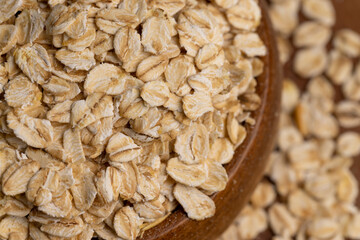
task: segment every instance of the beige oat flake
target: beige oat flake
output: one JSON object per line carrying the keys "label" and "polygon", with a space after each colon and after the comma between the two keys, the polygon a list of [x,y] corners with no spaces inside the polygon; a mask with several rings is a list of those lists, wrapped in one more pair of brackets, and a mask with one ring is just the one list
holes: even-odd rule
{"label": "beige oat flake", "polygon": [[126,162],[130,161],[139,156],[141,152],[141,148],[137,145],[134,143],[133,139],[121,133],[117,133],[111,137],[107,146],[106,151],[109,155],[109,157],[111,161],[120,162]]}
{"label": "beige oat flake", "polygon": [[18,76],[8,82],[8,83],[5,87],[5,99],[10,107],[24,107],[31,104],[36,104],[41,100],[42,96],[42,94],[39,89],[37,85],[31,82],[28,78],[23,75],[18,75]]}
{"label": "beige oat flake", "polygon": [[190,165],[183,163],[176,158],[171,158],[173,159],[168,160],[167,166],[166,168],[167,172],[172,178],[178,182],[188,186],[194,187],[199,186],[205,182],[208,176],[208,170],[207,165],[201,164],[192,164]]}
{"label": "beige oat flake", "polygon": [[135,14],[130,12],[129,10],[112,8],[113,9],[103,9],[99,11],[98,12],[96,16],[96,25],[103,31],[110,34],[115,34],[120,28],[125,26],[130,25],[134,27],[139,23],[139,19],[138,18]]}
{"label": "beige oat flake", "polygon": [[14,53],[15,61],[24,74],[28,76],[32,82],[37,82],[35,83],[41,84],[45,83],[51,76],[50,72],[51,70],[51,64],[50,59],[47,52],[45,48],[38,44],[32,45],[25,45],[22,47],[17,49]]}
{"label": "beige oat flake", "polygon": [[24,160],[24,162],[15,163],[8,168],[4,173],[2,176],[2,191],[6,194],[12,196],[25,192],[27,188],[27,185],[31,177],[39,170],[40,166],[36,161],[28,160]]}
{"label": "beige oat flake", "polygon": [[138,226],[140,225],[141,221],[139,217],[133,209],[134,208],[128,207],[123,207],[115,214],[114,219],[114,228],[118,236],[124,239],[129,240],[135,239],[135,238],[138,234],[139,229]]}
{"label": "beige oat flake", "polygon": [[179,202],[187,213],[189,217],[196,220],[201,220],[213,216],[215,212],[215,205],[211,198],[210,198],[200,191],[193,187],[185,186],[181,184],[177,184],[174,189],[174,196]]}
{"label": "beige oat flake", "polygon": [[25,115],[20,115],[22,114],[15,111],[13,111],[8,114],[7,118],[8,126],[14,131],[15,135],[21,139],[29,145],[33,147],[44,148],[50,145],[53,139],[53,128],[50,121],[43,119],[35,118]]}
{"label": "beige oat flake", "polygon": [[325,49],[321,48],[309,48],[298,51],[295,57],[294,64],[294,68],[296,73],[302,77],[313,77],[319,75],[324,71],[327,64],[327,57]]}
{"label": "beige oat flake", "polygon": [[335,21],[335,10],[330,0],[304,0],[303,3],[302,10],[305,16],[306,16],[312,19],[317,20],[322,23],[326,25],[330,26],[334,25]]}
{"label": "beige oat flake", "polygon": [[242,1],[238,1],[238,3],[234,6],[226,11],[227,17],[230,23],[236,28],[243,30],[252,31],[257,28],[257,27],[260,23],[261,15],[261,11],[258,5],[255,0],[244,0]]}
{"label": "beige oat flake", "polygon": [[313,21],[309,21],[303,23],[298,27],[294,33],[294,45],[298,47],[303,47],[322,46],[326,45],[330,39],[331,35],[331,29],[328,27],[320,23]]}
{"label": "beige oat flake", "polygon": [[0,51],[1,55],[5,54],[11,50],[16,44],[18,40],[17,38],[18,33],[18,29],[16,26],[7,24],[2,24],[4,25],[0,25],[0,32],[1,36],[0,45]]}
{"label": "beige oat flake", "polygon": [[9,19],[14,15],[15,15],[17,11],[21,8],[24,1],[22,0],[9,0],[11,1],[6,0],[2,0],[0,3],[3,7],[0,12],[0,23],[3,23]]}
{"label": "beige oat flake", "polygon": [[86,49],[80,52],[76,52],[70,51],[66,49],[61,49],[56,52],[56,58],[66,66],[67,66],[72,69],[77,70],[89,70],[95,63],[94,53],[88,49]]}
{"label": "beige oat flake", "polygon": [[28,224],[29,224],[26,218],[24,217],[7,216],[1,220],[0,225],[0,237],[4,239],[16,239],[23,240],[27,239],[28,235]]}
{"label": "beige oat flake", "polygon": [[151,82],[147,82],[143,87],[141,92],[141,96],[149,105],[154,107],[164,105],[169,99],[170,92],[168,87],[165,82],[161,81],[153,81]]}
{"label": "beige oat flake", "polygon": [[249,206],[245,206],[244,210],[242,212],[236,220],[238,223],[238,232],[239,238],[248,239],[252,239],[256,237],[259,233],[265,230],[266,225],[267,221],[265,213],[263,209],[259,208],[254,208]]}
{"label": "beige oat flake", "polygon": [[28,43],[32,43],[36,40],[38,39],[44,28],[45,22],[44,16],[41,13],[34,9],[30,9],[28,10],[24,10],[18,17],[15,22],[16,27],[17,25],[18,37],[18,43],[22,45]]}

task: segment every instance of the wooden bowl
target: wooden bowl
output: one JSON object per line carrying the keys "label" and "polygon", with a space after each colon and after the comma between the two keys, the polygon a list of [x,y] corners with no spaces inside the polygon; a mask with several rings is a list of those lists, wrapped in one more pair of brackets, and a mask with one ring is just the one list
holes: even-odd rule
{"label": "wooden bowl", "polygon": [[256,120],[255,126],[248,128],[248,135],[245,141],[236,151],[233,159],[226,167],[229,177],[229,181],[225,190],[215,194],[212,197],[216,205],[216,214],[211,218],[201,221],[195,221],[187,218],[186,214],[180,206],[161,223],[155,227],[146,231],[140,240],[211,240],[217,237],[230,225],[241,209],[246,203],[256,185],[262,177],[267,161],[275,142],[276,136],[278,119],[280,110],[281,82],[280,66],[278,62],[277,51],[273,32],[269,18],[266,11],[267,7],[265,1],[260,0],[263,17],[258,31],[261,37],[268,49],[268,54],[263,59],[265,65],[264,72],[258,79],[258,92],[262,100],[261,107],[256,111],[254,116]]}

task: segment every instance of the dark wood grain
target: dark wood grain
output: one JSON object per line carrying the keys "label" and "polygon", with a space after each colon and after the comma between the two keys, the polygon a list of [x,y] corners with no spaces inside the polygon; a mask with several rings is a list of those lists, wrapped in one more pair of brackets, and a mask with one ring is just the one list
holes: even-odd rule
{"label": "dark wood grain", "polygon": [[244,143],[236,150],[233,161],[226,166],[229,177],[229,182],[225,190],[212,196],[216,205],[216,212],[215,216],[203,221],[194,221],[187,218],[185,213],[180,207],[176,210],[163,222],[157,226],[145,232],[141,240],[209,240],[214,239],[222,233],[233,220],[247,201],[256,185],[262,177],[267,160],[274,144],[280,107],[281,85],[280,69],[277,59],[277,52],[274,40],[274,36],[266,10],[265,1],[261,0],[261,5],[264,17],[259,29],[259,33],[270,51],[264,59],[265,66],[264,72],[258,79],[258,92],[262,100],[261,108],[255,113],[256,125],[248,129],[248,136]]}
{"label": "dark wood grain", "polygon": [[[333,30],[336,31],[340,29],[347,28],[352,29],[360,33],[360,1],[356,0],[332,0],[333,3],[336,10],[336,14],[337,20]],[[306,88],[307,80],[301,78],[294,73],[292,69],[293,61],[289,61],[283,68],[284,76],[294,80],[303,92]],[[359,183],[360,181],[360,156],[356,156],[355,160],[351,170],[355,175]],[[268,230],[256,238],[256,240],[271,240],[273,235],[270,230]],[[336,87],[336,101],[339,101],[344,98],[341,92],[340,87]],[[360,195],[357,200],[357,206],[360,207]],[[353,129],[346,129],[348,130],[352,130],[360,132],[360,128]],[[306,21],[306,19],[301,15],[301,22]],[[344,132],[345,128],[340,131]],[[331,46],[329,43],[329,49]]]}

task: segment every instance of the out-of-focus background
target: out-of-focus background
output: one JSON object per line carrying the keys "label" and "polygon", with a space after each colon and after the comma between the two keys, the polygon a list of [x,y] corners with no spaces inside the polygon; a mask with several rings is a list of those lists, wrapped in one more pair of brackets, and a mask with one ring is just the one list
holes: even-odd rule
{"label": "out-of-focus background", "polygon": [[[268,0],[269,8],[274,9],[276,4],[287,4],[289,10],[285,7],[274,15],[279,23],[286,33],[277,31],[277,36],[280,40],[280,54],[283,61],[288,56],[288,60],[283,66],[285,84],[284,89],[285,105],[295,99],[291,97],[292,92],[297,93],[290,84],[294,82],[301,93],[298,97],[297,107],[284,114],[281,129],[286,128],[287,117],[292,119],[296,134],[288,134],[290,141],[298,141],[290,138],[302,131],[297,118],[303,113],[298,109],[299,101],[306,101],[304,96],[319,91],[314,95],[331,95],[331,90],[328,86],[334,89],[334,95],[331,100],[335,106],[327,106],[332,117],[338,121],[342,111],[338,103],[351,102],[353,108],[349,108],[346,114],[351,118],[360,118],[360,78],[352,84],[346,82],[357,77],[360,69],[360,11],[360,0]],[[225,240],[255,239],[260,240],[283,240],[292,239],[301,240],[310,239],[314,240],[321,239],[335,240],[348,239],[360,239],[360,198],[359,194],[360,170],[360,156],[357,152],[355,156],[350,156],[352,166],[344,166],[350,162],[343,161],[342,165],[336,166],[328,173],[335,175],[336,169],[350,169],[353,175],[349,175],[347,180],[339,180],[341,183],[335,187],[334,199],[330,200],[318,198],[309,192],[304,181],[298,181],[296,189],[284,190],[274,178],[270,169],[250,203],[220,239]],[[310,22],[327,25],[332,30],[331,38],[325,46],[310,46],[294,47],[295,38],[294,34],[303,23]],[[316,76],[302,77],[294,69],[296,55],[304,49],[318,49],[326,48],[327,59],[326,66]],[[360,146],[358,138],[360,131],[360,126],[345,127],[339,122],[339,132],[328,140],[335,144],[332,162],[342,149],[352,148],[354,152],[360,151]],[[315,9],[322,5],[318,2],[331,2],[335,11],[336,20],[334,24],[324,24],[321,14],[325,15],[330,13],[324,8]],[[293,20],[288,15],[291,10],[297,13],[298,23],[290,31],[282,20],[286,19],[290,25]],[[310,16],[304,12],[303,5],[306,1],[313,2],[313,11],[318,12],[319,16]],[[333,206],[343,208],[337,213],[313,213],[317,209],[311,209],[311,205],[319,209],[328,207],[327,212]],[[288,166],[294,163],[288,159],[289,151],[285,151],[278,145],[276,154],[285,155],[284,160]],[[340,49],[345,47],[358,48],[359,53],[349,56]],[[350,72],[350,76],[338,83],[332,79],[333,74],[339,77],[346,76],[346,72]],[[319,136],[313,136],[310,132],[309,136],[303,136],[305,141],[313,140],[323,142]],[[334,63],[330,53],[336,51],[340,52],[341,57],[337,58],[338,62]],[[340,37],[338,33],[345,29],[353,30],[351,34]],[[333,44],[336,37],[341,40],[344,46],[339,48]],[[324,190],[328,182],[317,182],[319,191]],[[344,132],[354,133],[356,135],[348,138],[349,142],[345,141]],[[308,32],[310,36],[319,37],[319,32]],[[342,200],[341,194],[348,194],[350,199]],[[323,125],[329,125],[328,118],[323,118]],[[285,164],[275,163],[272,167],[279,168]],[[320,100],[317,104],[325,106],[328,102]],[[323,80],[313,80],[318,76],[324,76]],[[339,142],[340,135],[343,139],[343,148]],[[255,199],[263,199],[261,203],[257,204]],[[306,66],[311,71],[315,71],[312,66]],[[296,7],[296,1],[299,5],[297,10],[290,9]],[[313,124],[319,124],[319,120],[315,120]],[[333,69],[329,71],[330,63]],[[305,66],[305,76],[308,71]],[[311,109],[312,112],[318,109]],[[319,146],[318,151],[322,151]],[[322,174],[320,170],[317,174]],[[291,180],[291,176],[286,176]]]}
{"label": "out-of-focus background", "polygon": [[[335,32],[342,29],[351,29],[355,31],[360,34],[360,1],[356,0],[332,0],[335,9],[336,15],[336,21],[333,30]],[[283,73],[285,78],[289,78],[295,81],[295,82],[299,87],[301,91],[304,91],[309,80],[300,77],[294,73],[293,68],[293,57],[288,61],[283,68]],[[353,159],[355,160],[351,169],[354,174],[357,178],[358,182],[360,182],[360,154]],[[339,102],[344,99],[344,95],[343,95],[340,86],[335,87],[336,91],[335,101]],[[351,130],[356,131],[360,133],[360,127],[341,129],[342,132]],[[301,22],[306,21],[305,17],[300,13],[300,18]],[[357,199],[357,205],[360,209],[360,194]],[[358,57],[355,61],[354,67],[356,67],[356,64],[359,63]],[[331,45],[329,42],[329,49]]]}

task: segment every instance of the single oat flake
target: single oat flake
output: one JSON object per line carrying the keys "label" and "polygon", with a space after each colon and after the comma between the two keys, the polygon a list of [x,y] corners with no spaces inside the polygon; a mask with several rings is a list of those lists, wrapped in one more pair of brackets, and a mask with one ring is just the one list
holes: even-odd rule
{"label": "single oat flake", "polygon": [[[262,103],[257,93],[256,78],[264,72],[263,58],[268,52],[257,30],[261,20],[261,9],[257,0],[196,1],[178,0],[67,1],[63,0],[0,0],[0,92],[2,97],[0,101],[0,238],[9,240],[42,239],[74,239],[89,240],[93,238],[134,240],[146,230],[158,225],[180,204],[190,219],[202,220],[213,216],[217,208],[210,195],[225,189],[229,178],[224,165],[231,161],[237,147],[242,144],[255,120],[252,115]],[[244,224],[257,220],[265,221],[263,211],[255,211],[254,218]],[[352,193],[339,189],[345,199],[351,199]],[[347,186],[351,183],[345,175],[341,186]],[[338,113],[343,117],[348,112],[341,108]],[[270,204],[271,192],[265,203]]]}

